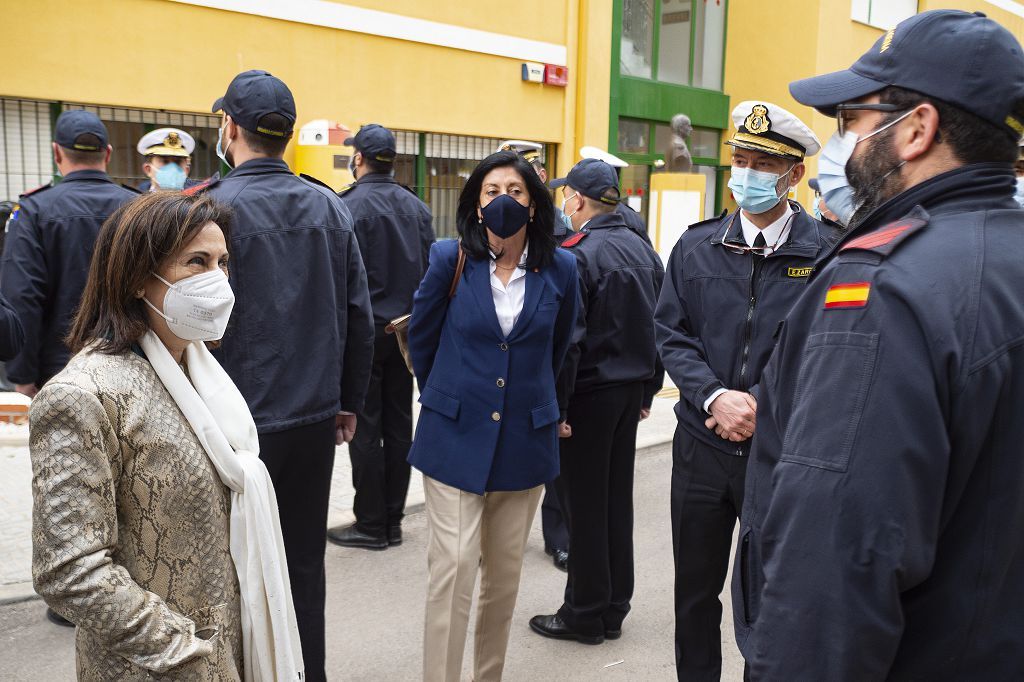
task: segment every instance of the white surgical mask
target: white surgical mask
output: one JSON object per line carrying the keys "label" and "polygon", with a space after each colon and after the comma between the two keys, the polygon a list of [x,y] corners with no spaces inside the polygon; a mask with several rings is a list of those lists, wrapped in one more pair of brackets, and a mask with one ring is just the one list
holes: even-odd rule
{"label": "white surgical mask", "polygon": [[229,147],[233,140],[229,140],[226,146],[222,146],[223,137],[225,125],[223,125],[219,128],[218,135],[218,139],[216,145],[216,154],[222,162],[230,168],[234,167],[228,160],[226,154]]}
{"label": "white surgical mask", "polygon": [[1016,181],[1015,200],[1024,208],[1024,177],[1017,177]]}
{"label": "white surgical mask", "polygon": [[168,286],[164,299],[162,312],[147,299],[143,298],[144,302],[167,322],[169,330],[184,341],[215,341],[223,337],[235,302],[235,298],[227,277],[222,270],[218,269],[170,283],[153,272],[155,277]]}

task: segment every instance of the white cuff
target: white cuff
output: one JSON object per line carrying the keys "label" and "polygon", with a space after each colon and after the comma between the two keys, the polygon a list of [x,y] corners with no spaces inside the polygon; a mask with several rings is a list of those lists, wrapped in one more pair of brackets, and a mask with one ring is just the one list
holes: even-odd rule
{"label": "white cuff", "polygon": [[710,414],[710,406],[714,401],[718,397],[728,391],[724,388],[720,388],[715,390],[703,404],[703,409],[706,413]]}

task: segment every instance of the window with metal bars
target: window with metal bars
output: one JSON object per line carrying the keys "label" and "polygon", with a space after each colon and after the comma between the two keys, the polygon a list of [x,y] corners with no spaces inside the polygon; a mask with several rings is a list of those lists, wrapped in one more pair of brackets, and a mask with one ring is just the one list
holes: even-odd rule
{"label": "window with metal bars", "polygon": [[216,144],[221,117],[217,115],[142,109],[135,109],[64,103],[61,110],[84,109],[97,115],[105,123],[113,150],[108,172],[115,182],[136,186],[146,179],[142,169],[144,157],[137,152],[137,143],[146,132],[163,127],[174,127],[189,133],[195,140],[196,146],[192,154],[190,178],[200,180],[208,178],[220,169],[220,162],[216,154]]}
{"label": "window with metal bars", "polygon": [[[142,171],[143,158],[136,150],[137,141],[148,131],[162,127],[175,127],[186,131],[196,139],[190,177],[199,180],[210,176],[221,167],[215,151],[220,117],[215,115],[159,110],[123,108],[98,105],[0,98],[0,199],[15,200],[21,193],[52,181],[56,173],[51,152],[52,128],[57,116],[64,110],[83,109],[96,113],[107,128],[113,150],[108,172],[116,182],[136,186],[146,179]],[[397,155],[394,167],[396,179],[414,190],[429,206],[434,217],[434,229],[439,239],[457,237],[456,214],[459,192],[478,162],[495,151],[504,138],[467,136],[394,129]],[[546,145],[541,152],[542,163],[552,156],[553,149]]]}

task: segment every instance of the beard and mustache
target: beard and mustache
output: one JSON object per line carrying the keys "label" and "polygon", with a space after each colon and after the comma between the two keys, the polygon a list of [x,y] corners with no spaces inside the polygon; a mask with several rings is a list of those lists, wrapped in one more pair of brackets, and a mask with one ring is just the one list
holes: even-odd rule
{"label": "beard and mustache", "polygon": [[889,128],[868,141],[868,148],[858,157],[851,157],[846,163],[846,176],[853,193],[854,205],[858,206],[850,220],[848,228],[853,229],[858,225],[877,208],[906,189],[906,184],[899,171],[906,162],[900,159],[893,144],[894,128]]}

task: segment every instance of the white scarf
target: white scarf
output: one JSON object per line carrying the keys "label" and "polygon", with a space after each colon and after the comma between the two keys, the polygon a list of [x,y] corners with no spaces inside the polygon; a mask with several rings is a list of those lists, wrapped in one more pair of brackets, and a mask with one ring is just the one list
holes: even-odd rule
{"label": "white scarf", "polygon": [[139,342],[147,358],[202,444],[223,483],[231,490],[230,550],[240,587],[245,682],[289,682],[302,679],[304,669],[274,489],[265,466],[258,456],[259,446],[256,428],[246,402],[227,374],[202,342],[191,342],[184,352],[191,383],[154,332],[149,330]]}

